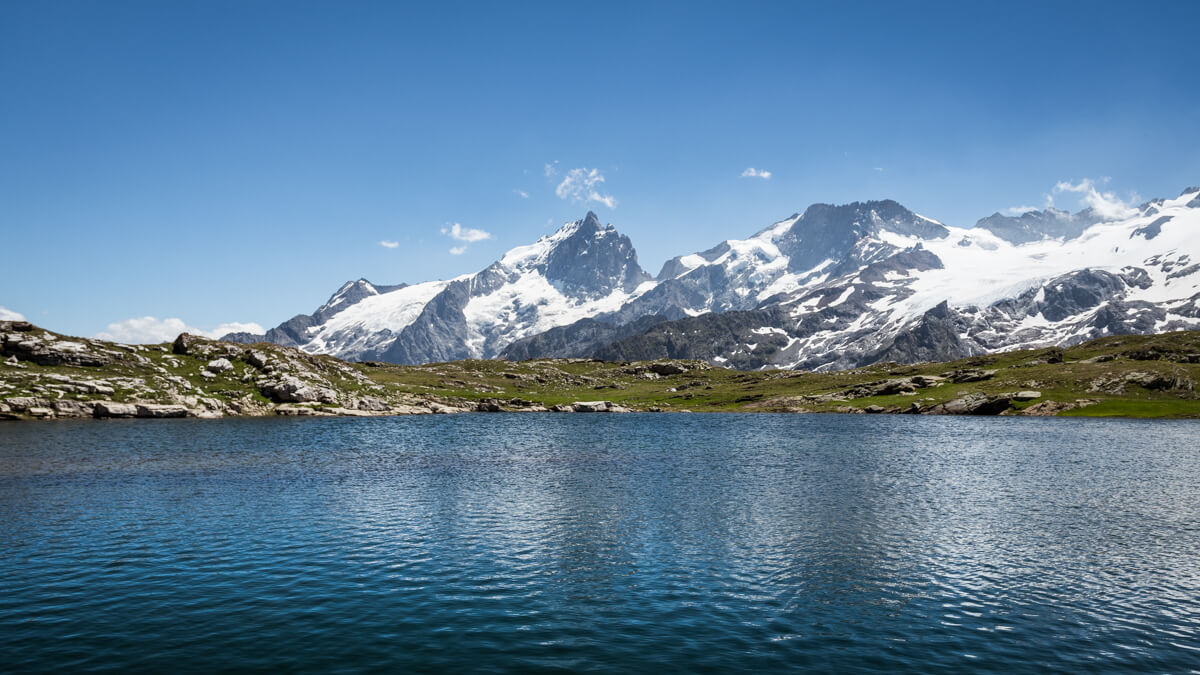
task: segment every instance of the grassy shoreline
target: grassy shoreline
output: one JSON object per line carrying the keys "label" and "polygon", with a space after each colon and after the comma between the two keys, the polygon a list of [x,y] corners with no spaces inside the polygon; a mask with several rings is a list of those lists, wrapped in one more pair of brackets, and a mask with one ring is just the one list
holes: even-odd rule
{"label": "grassy shoreline", "polygon": [[241,345],[188,336],[160,345],[127,345],[60,335],[20,322],[0,322],[0,419],[54,419],[86,417],[214,417],[280,415],[391,415],[480,411],[737,412],[966,414],[1162,418],[1200,418],[1200,331],[1141,336],[1110,336],[1072,347],[1016,351],[971,357],[950,362],[908,365],[889,363],[837,372],[727,370],[696,361],[606,362],[582,359],[539,359],[526,361],[470,360],[412,366],[377,363],[350,363],[271,344]]}

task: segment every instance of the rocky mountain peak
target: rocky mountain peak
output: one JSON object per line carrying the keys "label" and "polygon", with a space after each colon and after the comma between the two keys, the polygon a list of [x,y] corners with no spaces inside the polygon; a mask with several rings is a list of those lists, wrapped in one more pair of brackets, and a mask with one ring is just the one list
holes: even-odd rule
{"label": "rocky mountain peak", "polygon": [[1010,243],[1019,244],[1036,241],[1047,238],[1061,238],[1069,240],[1079,236],[1086,229],[1104,219],[1092,209],[1088,208],[1075,214],[1050,207],[1044,210],[1031,210],[1015,216],[1007,216],[997,212],[976,222],[975,227],[989,230],[994,234]]}
{"label": "rocky mountain peak", "polygon": [[588,212],[584,219],[563,228],[553,239],[557,238],[546,253],[544,260],[544,273],[549,280],[561,284],[574,293],[588,296],[607,295],[618,288],[629,292],[652,277],[639,266],[636,252],[630,239],[616,230],[612,225],[604,226],[593,212]]}
{"label": "rocky mountain peak", "polygon": [[891,199],[836,205],[820,203],[811,205],[776,242],[781,252],[789,257],[789,269],[795,271],[810,269],[828,259],[839,260],[851,254],[862,240],[884,231],[926,239],[942,239],[950,233],[941,223],[917,214]]}

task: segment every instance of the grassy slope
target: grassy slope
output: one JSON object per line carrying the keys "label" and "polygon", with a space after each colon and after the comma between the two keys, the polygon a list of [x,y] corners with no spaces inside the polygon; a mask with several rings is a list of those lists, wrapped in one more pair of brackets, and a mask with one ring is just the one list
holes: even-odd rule
{"label": "grassy slope", "polygon": [[[518,362],[475,360],[417,366],[381,364],[349,364],[382,388],[371,387],[371,393],[393,401],[431,399],[468,404],[480,400],[521,398],[547,407],[576,401],[607,400],[637,410],[853,412],[874,405],[896,412],[918,402],[923,408],[974,393],[994,394],[1026,390],[1041,391],[1040,399],[1014,404],[1013,411],[1046,401],[1073,402],[1084,398],[1095,403],[1064,412],[1069,416],[1200,417],[1200,393],[1189,389],[1153,390],[1133,384],[1096,391],[1097,382],[1112,382],[1134,372],[1167,376],[1186,383],[1200,381],[1200,359],[1200,332],[1181,332],[1161,335],[1108,337],[1064,350],[1035,350],[974,357],[953,362],[910,366],[888,364],[832,373],[725,370],[694,362],[680,362],[689,372],[650,379],[636,373],[649,363],[613,363],[573,360],[537,360]],[[80,379],[142,378],[152,385],[164,370],[190,381],[199,395],[225,399],[241,398],[268,404],[253,382],[241,381],[248,364],[233,356],[235,369],[212,380],[199,375],[208,357],[170,355],[170,345],[125,348],[105,343],[112,351],[138,355],[99,367],[41,366],[25,362],[23,370],[0,364],[0,400],[37,393],[29,389],[32,373],[57,373]],[[875,396],[846,400],[818,401],[802,398],[838,392],[856,385],[918,374],[936,375],[963,368],[996,369],[995,376],[985,381],[959,384],[946,383],[918,390],[914,395]],[[310,367],[342,365],[335,358],[307,355],[273,345],[255,345],[255,349],[309,362]],[[84,394],[70,396],[82,400],[153,400],[117,386],[114,395]],[[362,382],[330,372],[330,382],[345,393],[367,393]],[[1105,362],[1087,362],[1096,357],[1112,357]],[[1047,363],[1061,356],[1062,363]]]}
{"label": "grassy slope", "polygon": [[[1066,402],[1088,399],[1097,403],[1065,412],[1069,415],[1151,417],[1200,417],[1200,393],[1183,390],[1152,390],[1130,383],[1119,394],[1091,390],[1098,381],[1111,381],[1131,373],[1147,373],[1200,381],[1200,364],[1180,361],[1200,352],[1200,332],[1183,332],[1160,335],[1108,337],[1064,350],[1051,349],[1014,352],[963,359],[955,362],[909,366],[886,364],[835,373],[809,373],[789,371],[731,371],[682,362],[690,372],[649,380],[625,372],[643,364],[535,360],[516,363],[476,360],[421,366],[361,366],[372,380],[412,393],[437,393],[467,399],[522,397],[548,406],[572,401],[605,399],[636,409],[711,411],[849,411],[875,405],[890,409],[909,407],[915,400],[925,407],[977,392],[991,394],[1028,390],[1041,391],[1042,398],[1013,405],[1016,410],[1048,400]],[[987,381],[936,386],[918,390],[915,396],[895,395],[816,403],[798,398],[841,391],[858,384],[920,374],[934,375],[965,368],[996,369],[996,375]],[[1165,353],[1169,359],[1145,360],[1145,351]],[[1115,357],[1105,362],[1085,362],[1095,357]],[[1061,357],[1062,363],[1046,362]]]}

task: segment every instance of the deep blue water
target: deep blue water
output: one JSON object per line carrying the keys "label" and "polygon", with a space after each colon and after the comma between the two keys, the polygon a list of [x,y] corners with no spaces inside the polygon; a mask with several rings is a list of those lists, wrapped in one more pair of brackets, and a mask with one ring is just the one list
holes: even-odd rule
{"label": "deep blue water", "polygon": [[835,672],[1197,672],[1200,653],[1200,425],[1191,422],[798,415],[562,415],[547,414],[338,419],[12,423],[0,426],[0,670],[206,671],[236,669],[338,671],[704,671],[811,670]]}

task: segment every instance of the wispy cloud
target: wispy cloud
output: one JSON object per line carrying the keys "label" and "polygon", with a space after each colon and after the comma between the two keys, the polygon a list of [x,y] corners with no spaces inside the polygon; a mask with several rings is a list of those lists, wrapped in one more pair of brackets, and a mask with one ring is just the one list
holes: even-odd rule
{"label": "wispy cloud", "polygon": [[544,173],[546,177],[550,177],[557,174],[557,168],[558,160],[554,160],[553,162],[549,162],[544,164]]}
{"label": "wispy cloud", "polygon": [[885,168],[881,167],[874,167],[874,170],[877,172],[883,172]]}
{"label": "wispy cloud", "polygon": [[530,196],[528,192],[518,189],[514,189],[514,193],[524,199],[528,199]]}
{"label": "wispy cloud", "polygon": [[171,341],[179,334],[185,332],[215,338],[234,332],[245,332],[259,334],[266,332],[260,324],[249,322],[229,322],[221,324],[210,330],[206,330],[188,325],[182,319],[174,318],[158,319],[152,316],[145,316],[128,319],[108,324],[107,329],[92,336],[97,339],[108,340],[126,343],[157,343]]}
{"label": "wispy cloud", "polygon": [[751,167],[744,170],[741,174],[742,177],[749,177],[760,178],[768,181],[772,177],[772,172],[767,170]]}
{"label": "wispy cloud", "polygon": [[448,228],[442,227],[441,233],[447,235],[456,240],[471,243],[494,238],[490,233],[480,229],[470,228],[464,228],[460,223],[454,223]]}
{"label": "wispy cloud", "polygon": [[11,321],[22,321],[26,320],[22,314],[8,309],[0,305],[0,320]]}
{"label": "wispy cloud", "polygon": [[383,240],[379,242],[379,245],[385,248],[392,249],[398,248],[400,244],[398,241]]}
{"label": "wispy cloud", "polygon": [[605,177],[598,169],[577,168],[569,170],[555,190],[557,196],[562,199],[577,203],[597,202],[611,209],[616,207],[617,201],[612,195],[600,192],[598,186],[605,182]]}
{"label": "wispy cloud", "polygon": [[[469,243],[473,243],[494,238],[492,234],[484,230],[473,228],[466,228],[458,223],[454,223],[447,227],[441,228],[440,232],[444,235],[448,236],[457,241]],[[462,255],[467,249],[466,245],[455,246],[449,249],[450,255]]]}
{"label": "wispy cloud", "polygon": [[1102,219],[1113,220],[1129,217],[1139,212],[1134,206],[1140,199],[1136,193],[1131,193],[1128,201],[1122,199],[1112,192],[1103,190],[1099,187],[1107,183],[1109,178],[1093,179],[1085,178],[1076,182],[1068,181],[1058,181],[1050,192],[1044,194],[1044,202],[1042,206],[1021,205],[1003,209],[1007,213],[1015,216],[1029,212],[1055,208],[1056,195],[1067,193],[1080,195],[1077,207],[1093,209]]}
{"label": "wispy cloud", "polygon": [[[1138,200],[1138,196],[1134,193],[1130,202],[1121,199],[1112,192],[1101,191],[1097,187],[1097,181],[1085,178],[1077,182],[1061,181],[1054,186],[1054,194],[1060,194],[1066,192],[1081,194],[1080,204],[1092,209],[1103,218],[1112,220],[1129,217],[1138,213],[1131,202]],[[1102,178],[1098,183],[1103,184],[1108,182],[1108,178]]]}

